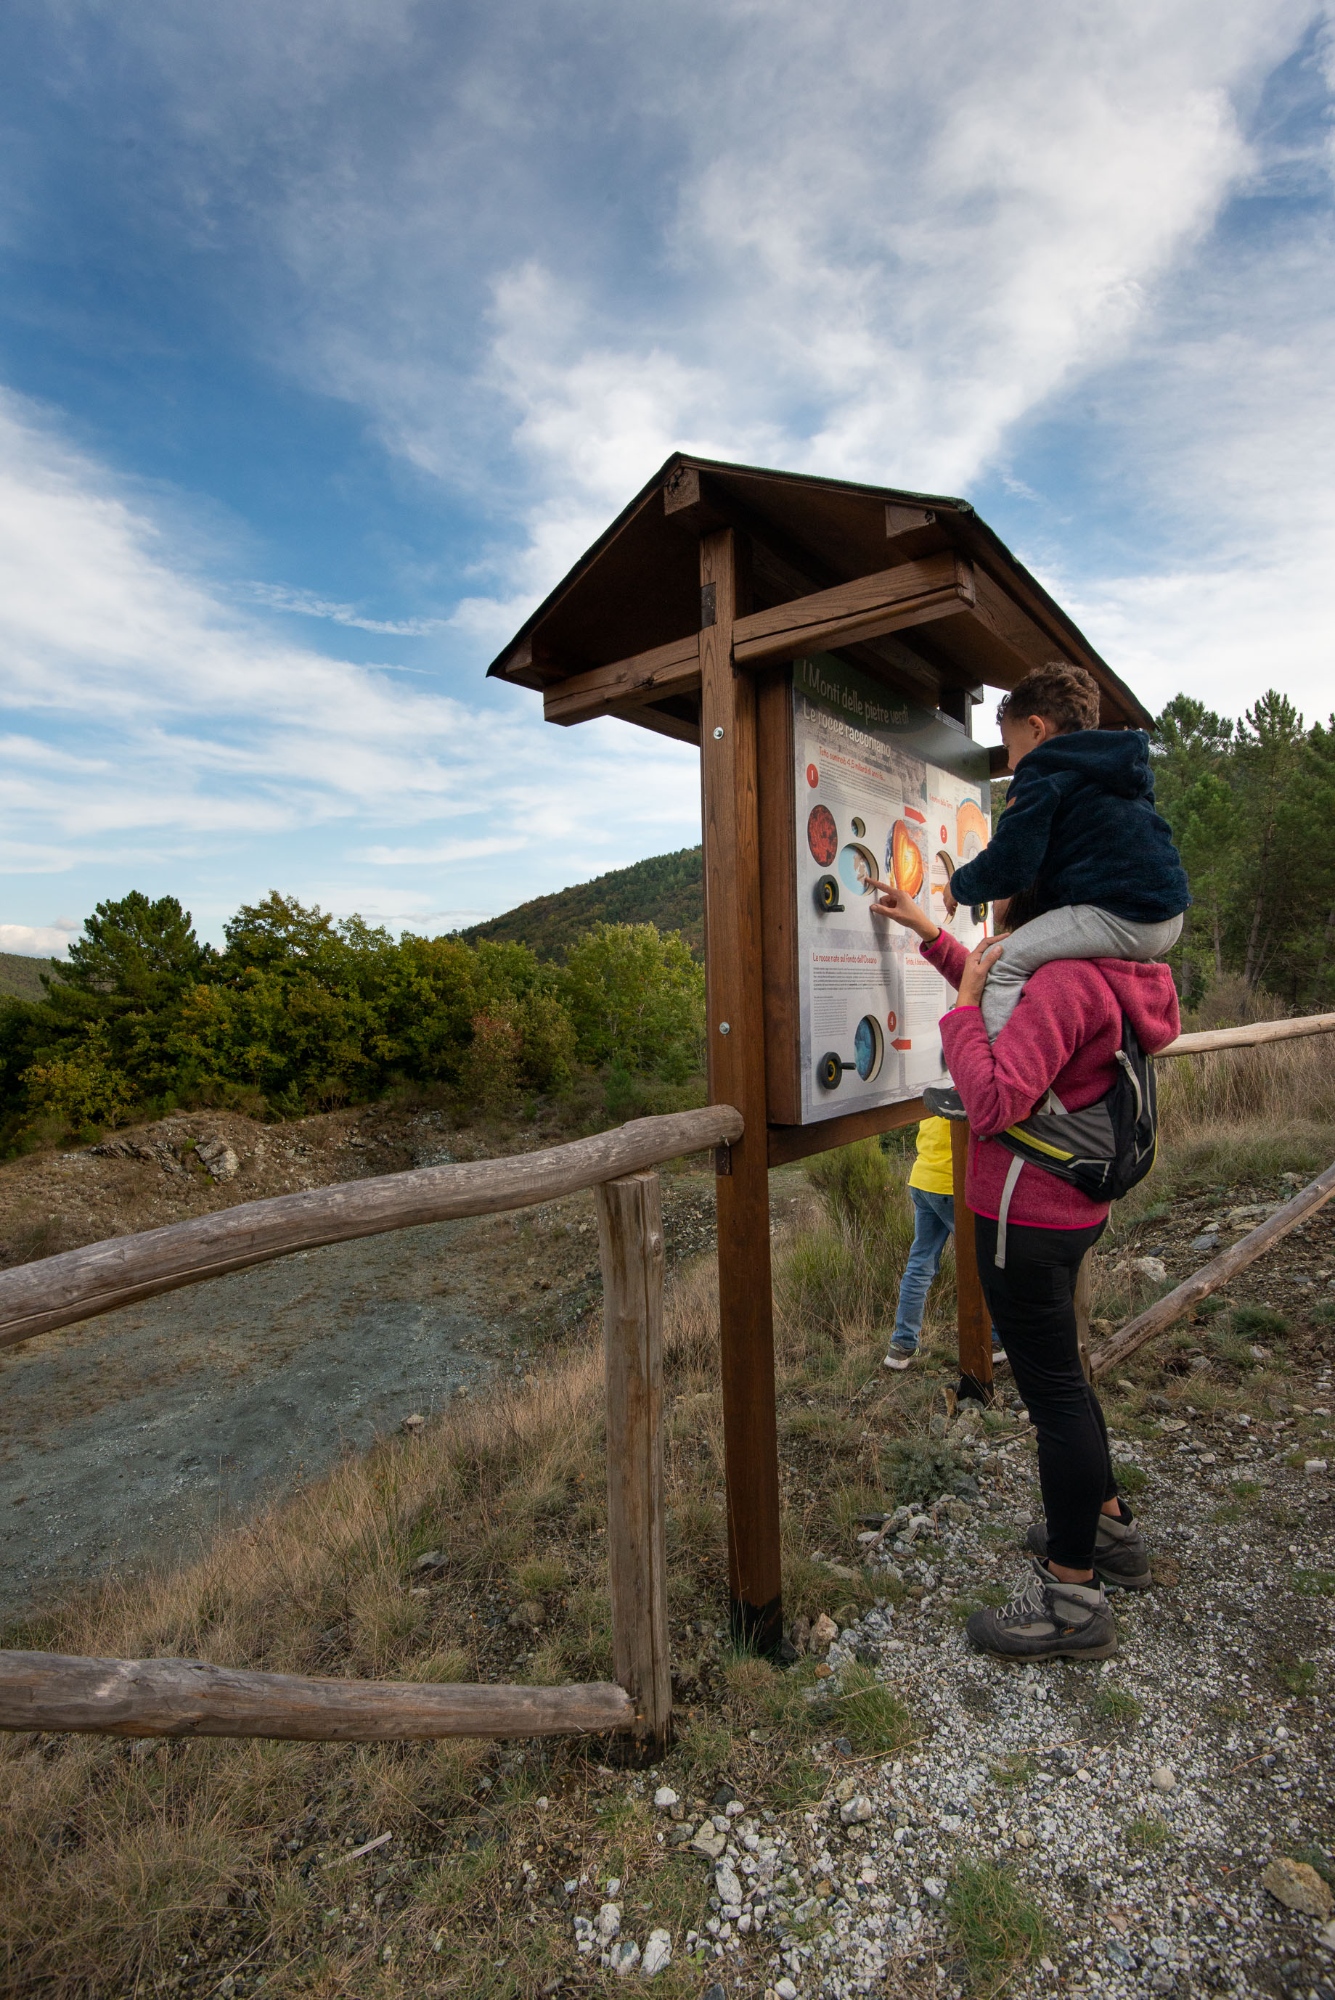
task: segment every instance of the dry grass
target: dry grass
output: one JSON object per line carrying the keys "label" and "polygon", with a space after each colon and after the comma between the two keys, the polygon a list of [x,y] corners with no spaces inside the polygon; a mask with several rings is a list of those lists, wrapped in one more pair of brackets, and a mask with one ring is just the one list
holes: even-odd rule
{"label": "dry grass", "polygon": [[[561,1881],[592,1868],[680,1935],[700,1917],[701,1870],[657,1846],[652,1814],[602,1767],[598,1745],[353,1746],[199,1742],[153,1745],[57,1737],[8,1739],[0,1748],[0,1995],[59,1999],[141,1993],[213,1994],[224,1975],[286,1994],[534,1994],[575,1964]],[[598,1331],[591,1326],[539,1376],[461,1400],[417,1438],[391,1438],[218,1542],[178,1573],[115,1579],[9,1634],[8,1643],[104,1657],[185,1656],[279,1671],[409,1678],[556,1681],[608,1676],[603,1407]],[[853,1161],[780,1246],[778,1356],[785,1487],[785,1590],[790,1616],[865,1605],[873,1589],[856,1563],[857,1515],[951,1471],[930,1433],[949,1363],[948,1296],[936,1304],[941,1361],[891,1390],[878,1366],[909,1222],[901,1165]],[[732,1653],[728,1641],[717,1295],[713,1264],[702,1261],[670,1285],[665,1326],[671,1637],[681,1733],[665,1775],[703,1804],[725,1780],[785,1810],[819,1797],[826,1771],[811,1758],[812,1739],[853,1731],[871,1747],[902,1743],[909,1724],[871,1688],[850,1687],[848,1716],[837,1717],[812,1678]],[[395,1839],[367,1861],[329,1873],[328,1857],[385,1830]],[[699,1973],[686,1964],[655,1982],[660,1993],[694,1992]],[[425,1584],[413,1564],[428,1551],[437,1557]]]}
{"label": "dry grass", "polygon": [[[53,1737],[8,1739],[0,1748],[0,1994],[11,2000],[214,1994],[226,1974],[236,1995],[464,1995],[527,2000],[576,1970],[563,1879],[619,1876],[639,1930],[664,1922],[677,1938],[699,1918],[702,1871],[657,1845],[653,1814],[588,1744],[339,1747],[191,1741],[157,1746]],[[554,1681],[607,1675],[610,1653],[604,1546],[603,1400],[596,1328],[588,1328],[537,1377],[458,1402],[416,1439],[392,1438],[218,1543],[177,1574],[114,1580],[10,1635],[8,1643],[111,1656],[181,1655],[287,1671],[413,1678]],[[935,1287],[922,1364],[890,1384],[878,1366],[911,1225],[902,1159],[864,1146],[819,1163],[821,1195],[779,1246],[777,1351],[784,1488],[785,1600],[791,1616],[863,1605],[873,1589],[856,1563],[856,1517],[900,1498],[929,1498],[950,1483],[940,1392],[953,1377],[953,1283]],[[812,1739],[855,1731],[871,1750],[902,1741],[907,1721],[855,1677],[841,1718],[805,1670],[781,1676],[728,1642],[717,1304],[712,1266],[701,1262],[672,1283],[665,1326],[671,1640],[681,1736],[663,1773],[700,1810],[723,1781],[783,1812],[819,1796],[826,1768],[811,1757]],[[1335,1130],[1279,1121],[1279,1094],[1250,1129],[1217,1125],[1165,1146],[1163,1185],[1239,1178],[1281,1152],[1283,1166],[1335,1157]],[[680,1960],[655,1986],[669,2000],[699,1990],[700,1971]],[[329,1870],[338,1851],[387,1830],[395,1839],[367,1861]],[[439,1562],[424,1585],[412,1565],[431,1550]]]}

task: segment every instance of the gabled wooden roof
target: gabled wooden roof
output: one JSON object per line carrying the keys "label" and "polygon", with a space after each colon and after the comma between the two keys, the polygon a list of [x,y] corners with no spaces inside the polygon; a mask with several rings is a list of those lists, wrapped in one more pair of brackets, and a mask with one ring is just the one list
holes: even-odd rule
{"label": "gabled wooden roof", "polygon": [[[955,567],[961,587],[948,603],[934,601],[921,622],[883,620],[883,633],[838,647],[901,691],[965,721],[983,683],[1006,688],[1056,656],[1086,666],[1102,688],[1104,726],[1149,726],[1150,715],[1069,617],[964,500],[720,462],[674,453],[526,621],[489,668],[489,674],[548,693],[589,670],[675,646],[702,627],[698,538],[727,525],[748,536],[754,613],[912,564],[925,576]],[[693,704],[689,690],[633,707],[604,707],[672,735],[691,737]]]}

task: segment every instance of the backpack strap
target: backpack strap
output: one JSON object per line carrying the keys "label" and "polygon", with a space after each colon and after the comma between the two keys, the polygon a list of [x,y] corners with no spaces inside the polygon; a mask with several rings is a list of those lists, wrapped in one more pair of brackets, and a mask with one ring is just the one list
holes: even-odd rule
{"label": "backpack strap", "polygon": [[[995,1268],[1005,1268],[1008,1213],[1013,1192],[1025,1161],[1017,1154],[1013,1154],[1009,1163],[1003,1189],[998,1218],[997,1240],[994,1262]],[[1042,1104],[1038,1109],[1059,1115],[1069,1115],[1055,1092],[1049,1089]]]}
{"label": "backpack strap", "polygon": [[1004,1183],[998,1218],[996,1247],[994,1255],[994,1266],[999,1269],[1004,1269],[1006,1261],[1007,1226],[1009,1209],[1013,1192],[1025,1162],[1019,1154],[1012,1154]]}

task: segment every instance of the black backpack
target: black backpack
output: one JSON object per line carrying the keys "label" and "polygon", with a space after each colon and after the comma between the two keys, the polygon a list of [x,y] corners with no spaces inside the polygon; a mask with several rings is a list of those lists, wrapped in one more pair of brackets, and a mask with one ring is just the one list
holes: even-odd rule
{"label": "black backpack", "polygon": [[1031,1164],[1074,1186],[1094,1201],[1112,1201],[1122,1197],[1148,1175],[1154,1165],[1158,1138],[1156,1085],[1153,1065],[1143,1052],[1133,1026],[1123,1012],[1121,1045],[1116,1054],[1117,1070],[1113,1085],[1101,1098],[1077,1111],[1067,1112],[1051,1090],[1031,1115],[995,1137],[1015,1156],[1007,1172],[998,1219],[996,1265],[1004,1268],[1007,1218],[1011,1197],[1023,1164]]}

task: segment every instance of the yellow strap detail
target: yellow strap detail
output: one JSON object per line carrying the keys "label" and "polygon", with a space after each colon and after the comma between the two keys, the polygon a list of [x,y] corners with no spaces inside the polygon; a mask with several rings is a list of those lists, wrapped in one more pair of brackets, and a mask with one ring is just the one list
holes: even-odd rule
{"label": "yellow strap detail", "polygon": [[1055,1159],[1068,1162],[1075,1158],[1074,1154],[1038,1139],[1018,1126],[1007,1129],[1007,1135]]}

